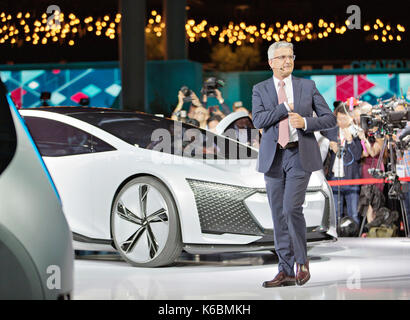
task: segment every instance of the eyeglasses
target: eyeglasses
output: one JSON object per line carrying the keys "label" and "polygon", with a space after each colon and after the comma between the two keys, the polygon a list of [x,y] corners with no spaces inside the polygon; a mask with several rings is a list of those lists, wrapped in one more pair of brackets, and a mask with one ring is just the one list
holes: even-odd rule
{"label": "eyeglasses", "polygon": [[272,59],[278,59],[282,61],[287,60],[285,59],[295,60],[296,56],[294,55],[283,55],[275,57]]}

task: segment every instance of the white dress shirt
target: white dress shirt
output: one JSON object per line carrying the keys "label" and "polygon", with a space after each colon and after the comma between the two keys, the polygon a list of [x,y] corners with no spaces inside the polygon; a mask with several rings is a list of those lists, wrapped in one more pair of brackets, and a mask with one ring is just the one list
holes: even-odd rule
{"label": "white dress shirt", "polygon": [[[292,112],[288,104],[289,103],[290,103],[294,104],[293,87],[291,75],[289,75],[289,76],[283,79],[285,85],[284,87],[287,99],[287,103],[285,102],[284,101],[285,106],[288,111],[288,112]],[[289,131],[290,129],[289,138],[289,142],[293,142],[298,141],[297,129],[292,126],[289,121]],[[279,84],[280,80],[273,76],[274,83],[277,94],[278,97],[279,95]],[[302,130],[306,130],[307,126],[305,117],[304,119],[303,117],[305,124],[305,128]]]}

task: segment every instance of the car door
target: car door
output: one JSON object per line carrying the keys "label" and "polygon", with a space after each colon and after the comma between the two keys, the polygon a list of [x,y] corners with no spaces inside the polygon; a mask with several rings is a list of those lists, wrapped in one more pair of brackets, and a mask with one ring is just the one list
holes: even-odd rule
{"label": "car door", "polygon": [[80,129],[60,121],[34,116],[25,116],[24,119],[37,146],[48,168],[57,188],[62,200],[63,208],[72,231],[92,238],[94,234],[94,218],[92,200],[92,193],[94,187],[92,183],[92,172],[94,157],[92,151],[92,140],[90,134]]}

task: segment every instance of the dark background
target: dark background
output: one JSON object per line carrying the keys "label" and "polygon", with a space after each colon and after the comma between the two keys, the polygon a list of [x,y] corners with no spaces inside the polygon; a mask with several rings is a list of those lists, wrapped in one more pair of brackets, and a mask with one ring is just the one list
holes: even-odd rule
{"label": "dark background", "polygon": [[[295,43],[295,52],[299,63],[319,62],[325,64],[349,63],[353,60],[388,59],[408,59],[410,50],[408,35],[408,3],[401,1],[387,1],[383,0],[363,1],[326,1],[322,0],[312,1],[299,1],[289,0],[285,1],[241,0],[187,0],[187,19],[194,18],[197,22],[206,19],[209,24],[226,25],[231,21],[238,23],[243,21],[247,24],[257,24],[264,22],[268,25],[277,21],[284,23],[290,20],[295,23],[304,23],[311,22],[317,26],[318,19],[322,18],[326,21],[342,24],[350,14],[345,13],[348,6],[354,4],[359,6],[361,10],[362,27],[366,22],[372,26],[379,17],[386,26],[387,22],[395,28],[397,24],[405,25],[406,31],[401,33],[402,41],[366,41],[364,30],[347,30],[345,34],[341,35],[332,32],[328,38],[314,41],[306,41]],[[111,61],[118,60],[118,37],[114,40],[89,34],[82,38],[78,39],[73,47],[51,43],[44,45],[39,44],[35,46],[25,42],[22,47],[13,46],[9,43],[0,44],[0,64],[15,63],[77,62],[88,61]],[[81,19],[91,15],[95,17],[119,12],[119,0],[70,0],[41,0],[31,1],[27,0],[7,1],[0,0],[0,10],[8,13],[27,12],[41,14],[45,12],[48,5],[58,5],[65,14],[74,13]],[[188,59],[204,63],[210,62],[210,52],[212,47],[217,41],[211,44],[205,39],[188,45]],[[162,0],[147,0],[147,17],[152,10],[162,11]],[[260,47],[262,61],[266,58],[266,51],[270,43],[264,41]]]}

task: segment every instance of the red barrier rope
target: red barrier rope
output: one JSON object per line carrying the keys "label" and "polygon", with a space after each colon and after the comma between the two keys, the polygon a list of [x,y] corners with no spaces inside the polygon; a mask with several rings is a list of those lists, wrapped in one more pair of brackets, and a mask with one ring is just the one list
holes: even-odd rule
{"label": "red barrier rope", "polygon": [[[330,186],[335,186],[354,185],[364,185],[368,184],[387,183],[391,183],[391,181],[386,178],[387,179],[375,179],[369,178],[371,179],[360,179],[340,180],[329,180],[327,181]],[[399,178],[400,181],[410,182],[410,177],[405,177],[403,178]]]}

